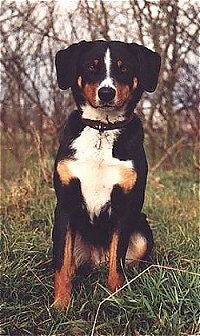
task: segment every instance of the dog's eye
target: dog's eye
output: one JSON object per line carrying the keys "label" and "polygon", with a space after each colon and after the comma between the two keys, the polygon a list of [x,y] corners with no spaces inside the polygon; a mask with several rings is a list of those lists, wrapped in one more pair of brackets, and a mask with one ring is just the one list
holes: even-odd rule
{"label": "dog's eye", "polygon": [[120,69],[122,73],[125,73],[127,71],[127,67],[124,65],[122,65]]}
{"label": "dog's eye", "polygon": [[99,67],[94,64],[89,64],[87,68],[88,70],[91,74],[95,74],[98,73],[99,68],[97,68]]}
{"label": "dog's eye", "polygon": [[98,69],[99,60],[98,59],[94,59],[94,61],[88,64],[88,70],[91,72],[96,72]]}
{"label": "dog's eye", "polygon": [[122,60],[118,60],[117,62],[117,66],[119,70],[121,73],[125,73],[127,71],[127,67],[123,62]]}
{"label": "dog's eye", "polygon": [[94,64],[90,64],[89,66],[88,64],[88,70],[92,72],[94,72],[96,70],[96,66]]}

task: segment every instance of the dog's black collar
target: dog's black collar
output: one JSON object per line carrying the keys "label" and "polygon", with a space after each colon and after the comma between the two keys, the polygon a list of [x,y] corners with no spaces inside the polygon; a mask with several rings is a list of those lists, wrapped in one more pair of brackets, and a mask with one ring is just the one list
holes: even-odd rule
{"label": "dog's black collar", "polygon": [[99,133],[103,133],[104,131],[118,129],[125,127],[135,118],[135,115],[133,113],[129,118],[123,121],[120,121],[112,123],[108,121],[107,123],[99,120],[92,120],[84,118],[82,118],[82,120],[83,124],[99,131]]}

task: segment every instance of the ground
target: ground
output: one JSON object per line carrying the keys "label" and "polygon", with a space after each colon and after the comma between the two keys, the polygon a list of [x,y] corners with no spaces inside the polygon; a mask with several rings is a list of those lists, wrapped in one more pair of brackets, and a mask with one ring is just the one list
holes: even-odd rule
{"label": "ground", "polygon": [[51,237],[55,196],[52,186],[51,175],[48,181],[44,181],[42,173],[38,166],[33,164],[31,168],[23,171],[21,177],[4,180],[2,186],[2,284],[1,326],[0,334],[16,336],[21,335],[35,335],[76,336],[83,335],[108,336],[125,335],[130,336],[137,335],[168,336],[198,335],[198,320],[200,298],[198,289],[200,272],[198,268],[199,252],[198,223],[198,176],[196,170],[184,165],[168,170],[158,170],[149,176],[144,210],[148,216],[154,235],[155,245],[152,257],[152,265],[144,271],[138,268],[133,270],[125,269],[127,285],[120,293],[109,298],[110,294],[105,287],[107,267],[96,268],[74,291],[71,305],[67,311],[61,313],[50,307],[53,299],[53,274],[51,262],[52,246]]}

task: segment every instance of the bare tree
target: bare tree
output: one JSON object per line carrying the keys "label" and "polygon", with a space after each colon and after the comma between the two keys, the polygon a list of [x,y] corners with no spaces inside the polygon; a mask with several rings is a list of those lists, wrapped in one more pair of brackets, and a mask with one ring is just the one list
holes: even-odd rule
{"label": "bare tree", "polygon": [[[175,0],[170,1],[160,0],[156,1],[138,0],[113,1],[101,0],[94,1],[80,0],[74,3],[74,8],[68,7],[61,8],[56,0],[41,2],[27,0],[23,2],[3,0],[1,6],[1,44],[2,48],[1,63],[2,68],[1,113],[1,126],[5,130],[4,135],[10,143],[9,148],[18,148],[12,152],[19,158],[18,133],[20,129],[25,139],[28,133],[34,140],[35,132],[39,132],[40,144],[45,144],[48,138],[52,144],[57,138],[58,131],[62,128],[69,110],[73,109],[73,103],[70,92],[61,93],[58,88],[56,80],[54,61],[56,51],[82,39],[90,40],[101,39],[111,40],[112,39],[142,44],[159,52],[162,58],[162,64],[158,88],[154,94],[144,95],[137,111],[143,119],[148,139],[151,156],[154,163],[156,159],[157,148],[161,149],[165,156],[169,148],[179,148],[171,146],[186,134],[195,140],[198,130],[198,96],[197,91],[198,67],[198,35],[199,31],[198,20],[199,7],[197,2],[187,0],[183,1]],[[181,147],[185,143],[180,141]]]}
{"label": "bare tree", "polygon": [[[161,1],[153,2],[149,1],[129,0],[133,9],[134,17],[137,17],[138,33],[141,42],[147,45],[149,44],[162,55],[162,64],[159,83],[156,93],[149,97],[150,103],[149,113],[146,117],[146,130],[150,137],[152,153],[155,155],[155,147],[160,143],[164,151],[174,143],[181,132],[184,131],[185,125],[182,126],[179,121],[182,120],[182,114],[187,112],[189,119],[194,119],[193,116],[197,108],[196,88],[197,82],[197,54],[198,34],[199,28],[197,20],[198,8],[197,4],[185,1],[183,6],[178,0],[170,1]],[[191,62],[193,62],[193,72],[188,72],[187,69],[192,67]],[[190,95],[186,98],[188,86],[190,86]],[[158,138],[158,125],[161,130]],[[185,103],[188,98],[190,103]],[[185,81],[186,77],[186,73],[188,81]],[[184,74],[184,78],[180,76]]]}

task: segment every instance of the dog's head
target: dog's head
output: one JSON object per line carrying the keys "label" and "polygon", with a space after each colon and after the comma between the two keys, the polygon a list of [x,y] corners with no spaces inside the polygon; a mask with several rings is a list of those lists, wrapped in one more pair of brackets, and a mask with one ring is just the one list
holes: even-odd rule
{"label": "dog's head", "polygon": [[114,41],[109,42],[105,41],[99,41],[89,42],[84,41],[71,45],[69,48],[61,50],[56,54],[56,65],[58,84],[60,88],[64,90],[71,87],[75,99],[78,106],[85,114],[84,116],[91,118],[96,116],[97,119],[104,115],[108,119],[111,114],[123,115],[130,108],[134,108],[141,97],[143,91],[153,92],[157,85],[160,66],[160,56],[143,46],[133,43],[126,43]]}

